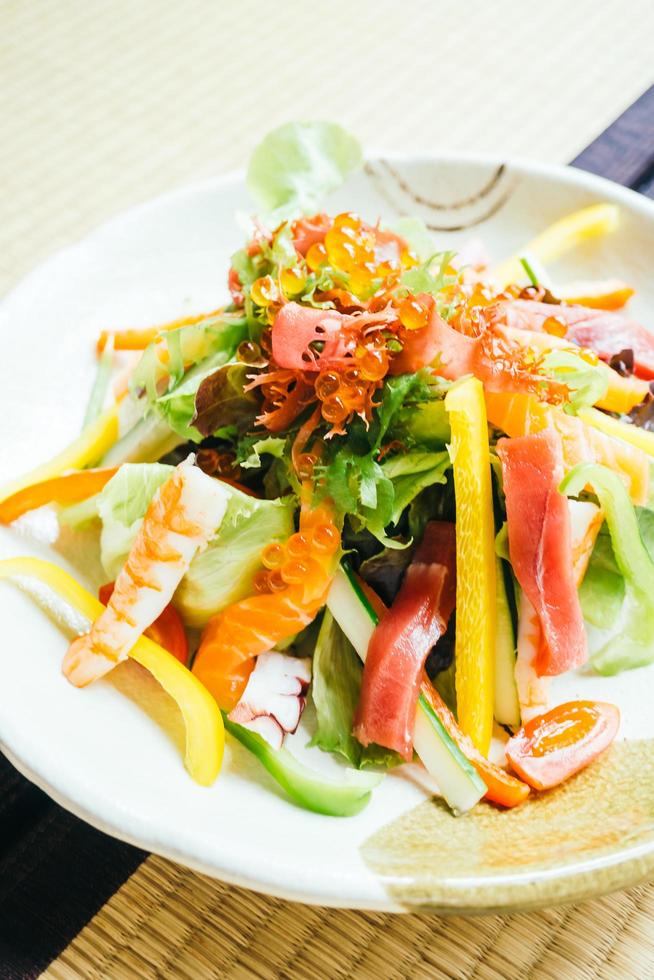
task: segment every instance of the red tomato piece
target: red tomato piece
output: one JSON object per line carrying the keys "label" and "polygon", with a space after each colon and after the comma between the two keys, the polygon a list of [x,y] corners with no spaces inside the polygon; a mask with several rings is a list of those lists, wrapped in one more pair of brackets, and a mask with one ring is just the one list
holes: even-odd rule
{"label": "red tomato piece", "polygon": [[[170,653],[183,664],[187,666],[188,658],[188,640],[182,619],[172,605],[168,605],[161,614],[144,632],[147,636]],[[114,582],[101,586],[98,593],[99,601],[107,605],[114,589]]]}
{"label": "red tomato piece", "polygon": [[506,752],[509,763],[522,779],[535,789],[544,790],[559,784],[591,763],[609,746],[617,734],[620,722],[620,713],[617,707],[609,703],[588,701],[573,701],[557,706],[544,714],[534,718],[517,732],[508,742]]}

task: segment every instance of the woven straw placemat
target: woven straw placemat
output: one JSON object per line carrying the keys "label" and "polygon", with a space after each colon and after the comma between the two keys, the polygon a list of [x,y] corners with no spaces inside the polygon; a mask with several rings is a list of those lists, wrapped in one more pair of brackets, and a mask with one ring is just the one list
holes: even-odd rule
{"label": "woven straw placemat", "polygon": [[[110,214],[177,185],[241,165],[262,133],[285,118],[338,118],[371,146],[412,151],[449,149],[486,150],[564,161],[572,158],[651,83],[654,7],[650,0],[549,0],[548,4],[470,0],[466,3],[332,0],[329,4],[243,0],[236,4],[207,0],[6,0],[0,3],[0,117],[4,142],[0,162],[0,294],[47,253],[81,236]],[[303,907],[218,883],[152,856],[98,913],[46,972],[49,977],[432,977],[537,978],[644,977],[654,976],[654,885],[571,908],[474,920],[374,914]]]}

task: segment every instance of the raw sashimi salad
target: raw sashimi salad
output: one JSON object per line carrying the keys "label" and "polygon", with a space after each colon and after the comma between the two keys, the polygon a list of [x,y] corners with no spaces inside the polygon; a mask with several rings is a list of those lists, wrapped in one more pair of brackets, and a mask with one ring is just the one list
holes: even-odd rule
{"label": "raw sashimi salad", "polygon": [[[71,642],[61,666],[68,681],[79,688],[95,683],[130,657],[148,670],[178,704],[186,726],[186,766],[198,784],[212,784],[220,769],[226,731],[256,756],[294,802],[320,813],[345,816],[360,811],[385,773],[407,763],[421,764],[455,815],[467,812],[482,799],[508,809],[572,776],[607,749],[620,728],[618,707],[593,700],[553,703],[549,679],[581,668],[607,675],[654,662],[654,505],[652,496],[654,337],[624,309],[634,290],[621,280],[554,283],[542,263],[614,230],[620,218],[616,206],[600,203],[560,219],[513,257],[489,256],[479,240],[445,252],[421,220],[322,211],[324,198],[362,164],[356,139],[332,123],[287,124],[269,134],[253,153],[247,183],[258,212],[224,274],[230,297],[228,304],[153,328],[108,329],[97,339],[98,368],[80,437],[57,457],[0,491],[0,522],[11,523],[46,505],[99,554],[104,573],[97,599],[54,562],[18,557],[0,562],[0,578],[42,582],[88,624]],[[290,738],[301,722],[311,747],[299,757]],[[340,765],[321,767],[321,752],[333,755]]]}

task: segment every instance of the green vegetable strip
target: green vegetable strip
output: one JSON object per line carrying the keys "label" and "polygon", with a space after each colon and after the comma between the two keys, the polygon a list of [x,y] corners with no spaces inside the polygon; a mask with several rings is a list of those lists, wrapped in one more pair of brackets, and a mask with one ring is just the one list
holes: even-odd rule
{"label": "green vegetable strip", "polygon": [[538,278],[531,265],[528,259],[524,256],[520,258],[520,262],[525,270],[529,278],[531,283],[534,287],[538,287],[539,283]]}
{"label": "green vegetable strip", "polygon": [[382,776],[374,774],[352,773],[351,781],[337,782],[322,776],[301,763],[286,749],[275,750],[258,734],[230,720],[223,711],[223,718],[226,730],[246,748],[256,756],[269,773],[296,803],[312,811],[330,816],[354,816],[368,804],[372,790],[380,781]]}
{"label": "green vegetable strip", "polygon": [[642,541],[635,511],[621,479],[607,467],[597,464],[584,463],[577,466],[563,479],[559,490],[569,496],[576,496],[588,485],[592,486],[604,513],[611,537],[614,554],[619,570],[634,590],[642,593],[650,605],[654,600],[654,578],[654,565]]}
{"label": "green vegetable strip", "polygon": [[84,429],[100,415],[102,411],[112,372],[114,347],[113,336],[110,336],[99,360],[96,375],[87,406],[82,429]]}

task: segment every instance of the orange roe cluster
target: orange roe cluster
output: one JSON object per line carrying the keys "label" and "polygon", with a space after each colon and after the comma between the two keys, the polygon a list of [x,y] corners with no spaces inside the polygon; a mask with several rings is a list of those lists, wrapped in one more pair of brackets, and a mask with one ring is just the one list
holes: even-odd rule
{"label": "orange roe cluster", "polygon": [[397,236],[367,224],[354,212],[345,212],[335,216],[332,227],[326,232],[323,241],[315,241],[309,248],[306,255],[307,266],[314,273],[326,265],[334,271],[334,278],[343,280],[349,292],[362,300],[368,300],[383,287],[387,290],[397,284],[403,271],[416,264],[417,260],[407,247],[402,245]]}
{"label": "orange roe cluster", "polygon": [[340,546],[340,534],[335,524],[330,520],[323,520],[293,534],[285,543],[274,542],[265,546],[261,554],[261,560],[264,567],[255,575],[254,586],[257,593],[272,593],[281,592],[290,587],[303,586],[306,593],[322,588],[325,577],[325,560],[336,554]]}

